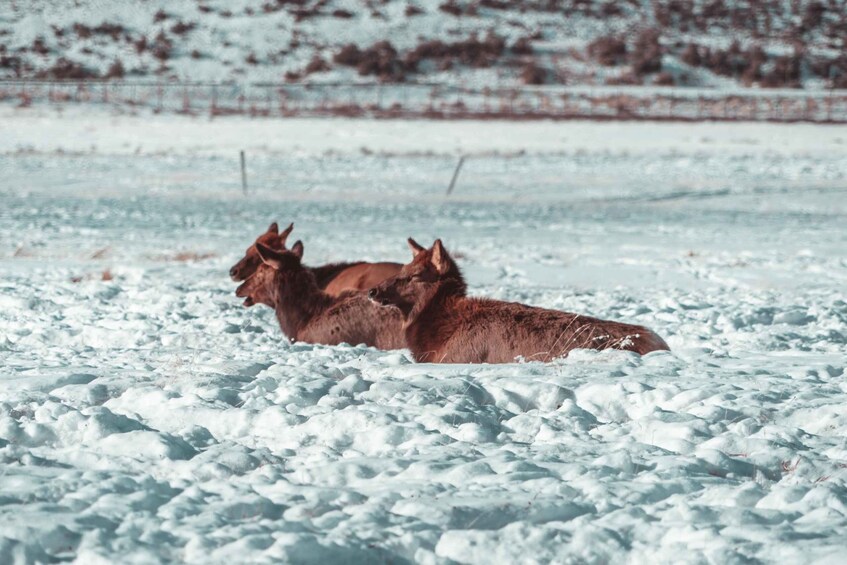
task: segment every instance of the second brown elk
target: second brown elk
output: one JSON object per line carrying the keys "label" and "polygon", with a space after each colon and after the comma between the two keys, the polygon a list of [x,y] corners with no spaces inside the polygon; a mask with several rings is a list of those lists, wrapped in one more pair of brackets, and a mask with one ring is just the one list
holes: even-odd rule
{"label": "second brown elk", "polygon": [[[358,262],[332,263],[317,267],[304,267],[314,275],[319,287],[329,294],[336,296],[348,290],[368,290],[384,280],[397,274],[403,266],[399,263],[385,262],[372,263],[362,261]],[[257,244],[262,244],[273,250],[285,250],[287,239],[293,229],[293,223],[280,233],[277,222],[273,222],[264,234],[260,235],[246,251],[245,256],[230,269],[229,274],[233,281],[238,282],[246,280],[254,274],[262,263],[257,248]]]}

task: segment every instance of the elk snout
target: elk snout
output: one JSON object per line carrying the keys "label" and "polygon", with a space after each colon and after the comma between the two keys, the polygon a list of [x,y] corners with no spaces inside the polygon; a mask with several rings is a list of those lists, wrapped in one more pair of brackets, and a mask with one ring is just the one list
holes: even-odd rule
{"label": "elk snout", "polygon": [[238,278],[240,270],[239,270],[238,266],[234,266],[230,269],[229,274],[230,276],[233,281],[238,281]]}

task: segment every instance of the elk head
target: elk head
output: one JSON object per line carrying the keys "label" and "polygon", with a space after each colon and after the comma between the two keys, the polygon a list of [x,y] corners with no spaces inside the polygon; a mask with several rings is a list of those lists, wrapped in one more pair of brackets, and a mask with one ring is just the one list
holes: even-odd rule
{"label": "elk head", "polygon": [[236,289],[236,296],[245,299],[243,305],[249,307],[255,304],[265,304],[275,309],[277,302],[277,297],[276,289],[280,282],[278,278],[278,273],[285,273],[302,268],[301,263],[303,252],[303,244],[298,240],[290,250],[275,250],[259,242],[255,244],[259,264],[254,273]]}
{"label": "elk head", "polygon": [[369,291],[368,295],[369,299],[383,306],[393,306],[399,308],[406,317],[416,305],[426,303],[446,283],[459,294],[464,294],[465,284],[457,266],[444,247],[440,239],[436,240],[431,248],[427,249],[421,246],[410,237],[407,242],[413,254],[413,260],[403,267],[397,275],[384,281]]}
{"label": "elk head", "polygon": [[288,226],[282,233],[279,233],[277,222],[271,224],[266,232],[258,237],[254,243],[246,249],[245,256],[232,267],[229,272],[231,279],[236,282],[243,281],[251,277],[257,270],[262,263],[257,249],[257,245],[261,244],[276,250],[286,250],[285,246],[287,238],[293,229],[293,223]]}

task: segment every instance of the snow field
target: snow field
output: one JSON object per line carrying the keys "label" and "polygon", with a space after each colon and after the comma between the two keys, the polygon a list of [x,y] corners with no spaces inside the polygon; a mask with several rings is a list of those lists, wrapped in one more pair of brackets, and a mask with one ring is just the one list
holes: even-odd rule
{"label": "snow field", "polygon": [[[847,529],[847,387],[844,376],[847,317],[843,184],[847,152],[838,129],[706,124],[664,129],[648,124],[441,124],[311,121],[271,122],[170,122],[176,118],[86,116],[88,132],[74,133],[78,122],[4,110],[0,228],[0,561],[105,562],[425,562],[839,562]],[[226,271],[270,220],[295,221],[294,237],[304,239],[306,263],[358,258],[406,261],[405,237],[442,238],[464,269],[473,293],[645,324],[666,338],[673,350],[640,357],[624,352],[579,351],[556,363],[476,366],[411,364],[407,353],[287,343],[268,309],[241,307]],[[267,130],[269,148],[250,148],[254,197],[241,198],[229,143],[201,135],[218,128],[246,140]],[[441,198],[459,148],[474,147],[452,201]],[[570,144],[545,153],[532,144],[558,127]],[[175,130],[154,149],[145,130]],[[135,132],[144,148],[136,156],[122,145]],[[333,132],[356,131],[361,138],[346,147]],[[654,151],[640,150],[636,140],[652,135]]]}

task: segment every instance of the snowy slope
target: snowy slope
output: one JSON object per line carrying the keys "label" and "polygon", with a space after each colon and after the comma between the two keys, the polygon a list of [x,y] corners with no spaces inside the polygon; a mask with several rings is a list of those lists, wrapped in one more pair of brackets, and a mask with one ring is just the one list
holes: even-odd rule
{"label": "snowy slope", "polygon": [[[220,82],[264,82],[391,81],[432,82],[475,87],[513,86],[519,84],[675,84],[685,86],[847,87],[847,58],[843,56],[847,19],[844,0],[825,2],[699,2],[591,0],[586,2],[558,1],[466,0],[236,0],[171,1],[83,0],[56,2],[29,0],[4,2],[0,7],[0,78],[61,78],[126,77],[134,80],[167,79]],[[337,59],[345,45],[365,50],[386,41],[363,66],[361,59]],[[489,35],[502,43],[483,45]]]}
{"label": "snowy slope", "polygon": [[[600,123],[425,123],[393,122],[209,120],[155,116],[66,115],[6,109],[2,115],[0,202],[0,561],[155,562],[580,562],[839,562],[847,548],[847,356],[845,146],[843,128],[796,125]],[[646,324],[666,338],[673,351],[639,358],[625,352],[579,352],[557,363],[474,366],[413,365],[407,353],[286,343],[268,309],[242,308],[225,273],[253,237],[272,220],[293,221],[311,264],[348,258],[406,260],[405,237],[441,238],[459,257],[474,293]],[[253,197],[241,197],[235,149],[246,145]],[[452,200],[441,197],[459,150],[470,154]],[[536,139],[557,138],[554,151]]]}

